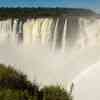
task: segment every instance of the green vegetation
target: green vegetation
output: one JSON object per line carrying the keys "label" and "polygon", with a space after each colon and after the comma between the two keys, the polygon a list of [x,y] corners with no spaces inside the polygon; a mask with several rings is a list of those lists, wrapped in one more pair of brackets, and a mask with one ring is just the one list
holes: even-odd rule
{"label": "green vegetation", "polygon": [[67,16],[71,15],[69,16],[87,16],[96,15],[94,14],[96,13],[91,10],[87,9],[83,9],[79,8],[81,9],[73,8],[42,8],[44,7],[40,8],[41,7],[37,8],[32,7],[34,8],[26,8],[28,7],[22,8],[19,7],[15,8],[7,8],[1,7],[0,10],[0,19],[13,18],[19,18],[23,19],[21,18],[26,19],[28,17],[29,18],[36,17],[34,18],[39,17],[57,17],[65,15]]}
{"label": "green vegetation", "polygon": [[0,89],[0,100],[35,100],[35,96],[30,96],[27,91],[23,91],[11,89],[7,89],[3,88],[5,89]]}
{"label": "green vegetation", "polygon": [[44,93],[44,99],[47,100],[72,100],[72,96],[67,93],[66,92],[66,91],[63,87],[59,86],[46,86],[40,90]]}
{"label": "green vegetation", "polygon": [[0,100],[72,100],[72,95],[68,93],[67,93],[65,89],[59,86],[46,86],[41,89],[39,89],[39,87],[36,83],[32,83],[28,80],[26,75],[25,75],[21,72],[15,70],[15,68],[14,70],[12,66],[6,66],[2,64],[0,64]]}

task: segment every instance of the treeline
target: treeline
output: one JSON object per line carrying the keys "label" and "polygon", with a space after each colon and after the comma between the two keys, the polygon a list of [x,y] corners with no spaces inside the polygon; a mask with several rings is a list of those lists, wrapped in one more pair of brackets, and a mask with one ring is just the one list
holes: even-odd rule
{"label": "treeline", "polygon": [[4,8],[6,7],[1,7],[0,10],[0,18],[6,18],[13,17],[11,18],[15,17],[13,18],[20,17],[48,17],[46,16],[50,17],[53,16],[51,17],[60,16],[64,14],[64,15],[68,15],[83,16],[88,16],[96,14],[91,10],[87,9],[83,9],[79,8],[80,9],[76,8],[42,8],[44,7],[40,8],[42,7],[34,8],[35,7],[31,8],[26,7],[24,8],[19,7],[15,8],[8,8],[10,7],[6,8],[8,7]]}
{"label": "treeline", "polygon": [[0,100],[72,100],[72,96],[70,92],[69,94],[63,87],[59,86],[46,86],[40,89],[38,85],[36,84],[38,83],[33,82],[33,83],[28,80],[26,75],[25,75],[21,72],[17,71],[10,66],[6,66],[2,64],[0,64]]}

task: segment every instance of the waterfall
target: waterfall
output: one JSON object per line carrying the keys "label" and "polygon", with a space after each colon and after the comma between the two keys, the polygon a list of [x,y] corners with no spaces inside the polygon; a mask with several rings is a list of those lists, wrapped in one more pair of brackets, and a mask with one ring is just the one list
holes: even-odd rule
{"label": "waterfall", "polygon": [[[12,17],[0,19],[0,63],[9,64],[13,65],[19,70],[26,73],[32,81],[35,75],[37,79],[37,81],[40,81],[41,85],[43,82],[44,86],[46,84],[64,82],[66,87],[66,81],[69,81],[73,79],[81,70],[94,63],[100,58],[100,52],[99,54],[100,49],[94,48],[94,46],[100,46],[100,21],[99,17],[98,19],[94,16],[84,16],[84,14],[78,16],[76,15],[78,14],[73,12],[69,14],[65,12],[65,14],[59,15],[53,15],[47,16],[49,15],[41,16],[36,14],[31,15],[30,12],[31,17],[27,17],[30,15],[28,15],[24,17],[23,13],[19,13],[16,17]],[[86,50],[87,47],[91,47],[87,49]],[[49,12],[46,13],[49,14]],[[20,15],[20,17],[17,16]]]}
{"label": "waterfall", "polygon": [[[99,19],[91,18],[93,19],[71,16],[67,16],[69,17],[59,17],[55,18],[51,17],[37,18],[28,18],[24,20],[20,18],[12,19],[0,20],[0,44],[7,42],[24,45],[32,45],[35,43],[39,43],[39,44],[48,46],[52,48],[53,49],[57,48],[61,48],[63,49],[68,47],[69,48],[75,47],[78,48],[83,48],[87,46],[91,46],[100,45],[96,43],[98,42],[96,41],[100,41],[100,34],[99,36],[100,30],[100,21]],[[99,25],[96,25],[97,24]]]}
{"label": "waterfall", "polygon": [[77,40],[77,46],[78,44],[80,48],[83,48],[95,46],[100,46],[100,19],[94,19],[96,20],[93,19],[91,20],[80,18],[79,29],[79,36]]}
{"label": "waterfall", "polygon": [[62,50],[64,51],[66,47],[67,42],[66,44],[66,37],[67,33],[66,35],[67,27],[67,19],[65,19],[65,23],[63,33],[62,46]]}
{"label": "waterfall", "polygon": [[57,27],[59,20],[58,18],[56,21],[56,22],[53,35],[53,42],[52,40],[53,44],[53,51],[55,49],[56,43],[57,31]]}

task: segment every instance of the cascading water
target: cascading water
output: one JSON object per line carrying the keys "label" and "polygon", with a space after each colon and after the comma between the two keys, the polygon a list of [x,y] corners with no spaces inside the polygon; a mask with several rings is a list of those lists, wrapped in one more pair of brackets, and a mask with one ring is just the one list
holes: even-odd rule
{"label": "cascading water", "polygon": [[[39,43],[43,45],[47,45],[52,47],[53,48],[57,48],[76,47],[80,47],[80,48],[84,47],[88,45],[97,45],[96,41],[100,41],[99,38],[99,34],[100,30],[99,29],[100,25],[100,20],[92,19],[92,20],[90,19],[74,17],[69,16],[67,19],[67,17],[63,18],[38,18],[26,19],[26,21],[25,21],[22,19],[13,19],[1,20],[0,23],[0,43],[2,43],[9,40],[9,41],[13,43],[16,42],[17,45],[18,43],[23,45],[31,45],[35,43]],[[99,24],[97,26],[97,28],[95,24]],[[92,29],[95,28],[97,29]]]}
{"label": "cascading water", "polygon": [[[11,64],[12,64],[17,67],[16,68],[21,70],[28,74],[29,78],[32,79],[36,76],[38,82],[39,80],[42,85],[48,84],[59,83],[59,82],[64,83],[66,87],[67,81],[72,80],[75,76],[77,74],[82,70],[88,66],[96,62],[100,56],[99,51],[99,49],[93,47],[100,46],[99,42],[100,40],[100,19],[96,19],[96,18],[92,16],[88,17],[71,15],[73,16],[69,16],[64,15],[66,16],[52,16],[46,17],[48,16],[42,17],[43,16],[29,18],[31,17],[23,18],[25,17],[19,18],[21,17],[12,18],[8,18],[0,20],[0,63]],[[65,52],[60,52],[59,48],[60,49],[64,51]],[[70,51],[69,49],[71,49],[71,53]],[[59,52],[55,51],[59,50]],[[51,51],[54,50],[54,52]],[[98,51],[98,56],[97,54]],[[89,61],[87,60],[90,59]]]}

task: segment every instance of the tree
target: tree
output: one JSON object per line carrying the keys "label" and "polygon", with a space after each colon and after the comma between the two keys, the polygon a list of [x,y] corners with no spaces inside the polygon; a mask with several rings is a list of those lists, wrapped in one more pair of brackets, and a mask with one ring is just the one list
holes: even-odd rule
{"label": "tree", "polygon": [[38,91],[38,86],[34,84],[33,84],[28,80],[26,75],[25,75],[21,72],[19,72],[16,70],[12,68],[14,67],[10,66],[6,66],[2,64],[0,64],[0,100],[36,100],[33,98],[37,97],[35,95],[36,91],[38,94],[39,89]]}
{"label": "tree", "polygon": [[[2,64],[0,64],[0,100],[72,100],[72,94],[67,92],[63,87],[56,85],[58,86],[46,86],[41,89],[40,90],[36,82],[33,82],[33,83],[28,80],[26,75],[25,75],[21,72],[16,70],[11,66],[6,66]],[[72,92],[73,85],[72,87],[70,92]]]}
{"label": "tree", "polygon": [[72,100],[72,98],[70,94],[68,93],[67,92],[63,87],[56,85],[58,86],[46,86],[41,89],[41,93],[42,91],[44,95],[44,100]]}

